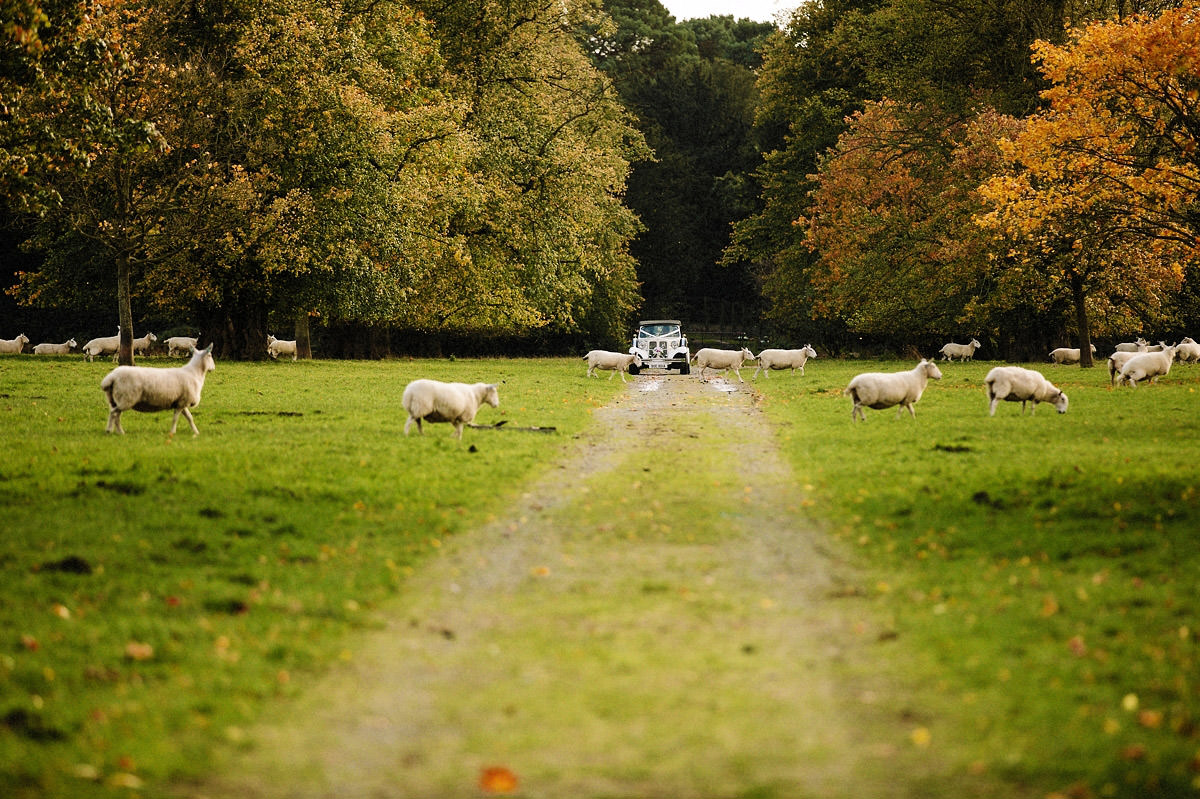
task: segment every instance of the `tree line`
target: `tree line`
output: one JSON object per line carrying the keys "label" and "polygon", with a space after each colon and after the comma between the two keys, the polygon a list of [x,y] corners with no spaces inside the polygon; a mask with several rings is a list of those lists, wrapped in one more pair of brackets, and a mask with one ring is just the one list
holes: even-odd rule
{"label": "tree line", "polygon": [[599,6],[550,0],[333,0],[5,0],[6,25],[1,73],[0,175],[10,214],[44,258],[11,289],[25,302],[65,308],[88,306],[99,296],[116,299],[126,361],[135,304],[191,318],[224,356],[261,357],[268,318],[382,323],[418,330],[585,330],[598,337],[620,336],[638,297],[635,266],[627,247],[640,222],[622,200],[630,162],[649,153],[607,78],[592,65],[578,32],[602,24]]}
{"label": "tree line", "polygon": [[0,171],[7,228],[31,254],[10,292],[26,304],[72,309],[119,308],[122,334],[131,333],[134,311],[176,314],[197,324],[225,356],[259,356],[269,320],[396,329],[404,341],[427,335],[579,336],[600,344],[622,341],[632,314],[689,318],[707,301],[733,302],[767,318],[779,339],[810,340],[836,351],[863,337],[918,346],[975,334],[1009,357],[1040,357],[1049,345],[1138,332],[1183,331],[1200,317],[1195,251],[1197,28],[1193,3],[1108,0],[810,0],[770,25],[724,17],[677,22],[657,0],[266,0],[0,0],[5,21],[0,43]]}
{"label": "tree line", "polygon": [[1047,348],[1071,341],[1087,356],[1092,338],[1185,330],[1200,321],[1197,286],[1197,156],[1200,20],[1193,2],[1024,2],[1020,0],[827,0],[802,5],[765,47],[755,124],[765,159],[759,171],[762,207],[736,224],[726,262],[752,261],[762,280],[768,315],[791,334],[841,343],[859,336],[889,337],[927,346],[944,337],[977,335],[1010,357],[1043,359]]}

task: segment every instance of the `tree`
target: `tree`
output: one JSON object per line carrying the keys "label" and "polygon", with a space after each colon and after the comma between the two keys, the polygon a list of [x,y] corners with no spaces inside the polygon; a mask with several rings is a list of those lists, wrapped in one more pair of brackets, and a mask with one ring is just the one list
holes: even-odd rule
{"label": "tree", "polygon": [[992,326],[982,293],[993,288],[988,281],[989,240],[972,220],[981,205],[973,190],[999,166],[998,136],[1015,128],[1015,120],[988,110],[968,122],[955,121],[934,109],[885,101],[871,104],[853,117],[835,147],[821,161],[808,213],[797,222],[806,232],[806,243],[818,260],[809,271],[816,313],[839,319],[853,331],[920,338],[931,334],[948,335],[965,326],[978,332]]}
{"label": "tree", "polygon": [[1196,135],[1200,128],[1200,80],[1192,63],[1194,49],[1200,42],[1200,26],[1193,3],[1161,15],[1094,24],[1074,32],[1067,46],[1039,42],[1035,55],[1052,87],[1045,92],[1048,108],[1029,119],[1023,131],[1005,146],[1011,169],[989,181],[982,189],[994,210],[980,217],[980,223],[1012,238],[1014,267],[1039,269],[1070,286],[1083,353],[1088,353],[1089,305],[1112,306],[1150,323],[1182,282],[1185,262],[1196,259],[1198,224],[1195,212],[1200,166]]}

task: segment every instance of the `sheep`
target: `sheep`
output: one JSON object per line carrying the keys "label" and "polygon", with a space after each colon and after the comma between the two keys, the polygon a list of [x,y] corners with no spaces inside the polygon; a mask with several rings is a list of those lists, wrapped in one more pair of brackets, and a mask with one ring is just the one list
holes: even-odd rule
{"label": "sheep", "polygon": [[402,403],[409,416],[404,427],[404,434],[408,436],[411,425],[415,420],[419,433],[423,434],[422,422],[448,422],[454,424],[454,438],[461,439],[463,427],[473,421],[481,404],[485,402],[495,408],[499,406],[498,384],[477,383],[473,384],[448,383],[427,379],[418,379],[409,383],[403,392]]}
{"label": "sheep", "polygon": [[[1079,363],[1081,356],[1080,348],[1057,348],[1048,354],[1055,366],[1062,364],[1072,364]],[[1097,349],[1093,343],[1090,347],[1091,354],[1096,355]]]}
{"label": "sheep", "polygon": [[119,347],[119,339],[120,329],[118,326],[118,333],[114,336],[94,338],[83,345],[82,350],[85,354],[88,361],[92,361],[95,356],[111,354],[115,355],[118,351]]}
{"label": "sheep", "polygon": [[179,336],[167,338],[164,342],[167,348],[169,356],[190,356],[193,350],[197,347],[198,339],[193,337]]}
{"label": "sheep", "polygon": [[915,417],[913,406],[921,397],[929,379],[942,379],[942,373],[934,363],[923,358],[918,365],[909,371],[896,373],[862,373],[853,378],[843,393],[849,395],[853,399],[852,420],[860,418],[865,421],[864,407],[882,409],[897,406],[897,419],[901,416],[903,408],[907,408],[914,419]]}
{"label": "sheep", "polygon": [[1107,360],[1108,369],[1110,374],[1110,386],[1115,385],[1115,381],[1117,376],[1126,363],[1136,355],[1141,354],[1137,351],[1118,351],[1111,354]]}
{"label": "sheep", "polygon": [[60,344],[50,343],[40,343],[34,347],[33,354],[38,355],[65,355],[70,354],[71,349],[77,346],[76,340],[73,337],[66,342]]}
{"label": "sheep", "polygon": [[1140,337],[1134,342],[1130,343],[1120,343],[1115,346],[1115,352],[1126,352],[1130,353],[1143,352],[1147,351],[1148,342],[1144,339]]}
{"label": "sheep", "polygon": [[806,345],[802,348],[789,350],[779,349],[770,349],[762,350],[758,356],[758,365],[753,376],[756,379],[760,371],[764,371],[769,380],[769,370],[789,368],[793,374],[798,367],[803,376],[807,359],[817,357],[816,351],[810,345]]}
{"label": "sheep", "polygon": [[1184,337],[1177,346],[1176,350],[1178,360],[1185,363],[1193,363],[1200,362],[1200,345],[1190,337]]}
{"label": "sheep", "polygon": [[295,340],[287,341],[278,339],[272,335],[268,335],[268,340],[267,351],[271,358],[277,359],[281,355],[291,355],[293,361],[297,361],[297,344]]}
{"label": "sheep", "polygon": [[953,343],[948,343],[943,346],[939,352],[943,355],[943,360],[948,360],[953,361],[956,357],[964,361],[973,360],[974,353],[981,345],[976,338],[972,338],[968,344],[964,345]]}
{"label": "sheep", "polygon": [[1053,403],[1059,414],[1066,413],[1068,406],[1068,396],[1048,381],[1042,374],[1037,371],[1014,366],[1005,366],[992,368],[985,378],[985,389],[989,402],[989,416],[994,416],[999,401],[1020,401],[1022,405],[1022,415],[1024,415],[1027,402],[1032,402],[1030,415],[1036,412],[1036,405],[1040,402]]}
{"label": "sheep", "polygon": [[148,333],[142,337],[133,339],[132,344],[132,349],[135,354],[143,354],[150,349],[151,345],[158,340],[154,333]]}
{"label": "sheep", "polygon": [[25,346],[29,341],[28,337],[23,333],[13,340],[6,340],[0,339],[0,353],[7,354],[20,354]]}
{"label": "sheep", "polygon": [[1116,382],[1118,386],[1123,382],[1128,382],[1133,388],[1137,388],[1137,381],[1149,379],[1151,383],[1156,383],[1159,377],[1168,374],[1172,363],[1175,357],[1175,348],[1168,345],[1162,352],[1154,352],[1138,353],[1122,367]]}
{"label": "sheep", "polygon": [[643,364],[639,353],[625,354],[601,350],[591,350],[583,358],[587,360],[588,367],[586,377],[592,377],[596,369],[611,370],[610,380],[619,372],[622,377],[622,381],[626,382],[625,373],[632,364],[639,369]]}
{"label": "sheep", "polygon": [[196,349],[187,364],[181,367],[160,368],[119,365],[102,380],[101,388],[105,392],[110,410],[106,432],[124,434],[120,419],[122,413],[130,409],[146,412],[174,409],[174,416],[169,434],[173,436],[176,432],[179,415],[184,414],[195,436],[200,434],[189,409],[199,404],[206,374],[215,368],[210,346],[202,350]]}
{"label": "sheep", "polygon": [[703,348],[697,351],[690,359],[700,367],[700,378],[704,380],[704,369],[709,368],[726,372],[732,368],[738,376],[739,382],[744,382],[740,374],[740,368],[746,360],[756,360],[754,354],[744,347],[738,351]]}

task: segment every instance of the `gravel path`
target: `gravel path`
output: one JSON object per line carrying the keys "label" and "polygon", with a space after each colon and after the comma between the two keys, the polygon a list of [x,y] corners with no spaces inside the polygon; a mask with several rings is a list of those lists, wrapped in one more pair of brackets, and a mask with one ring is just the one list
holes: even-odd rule
{"label": "gravel path", "polygon": [[748,386],[686,377],[642,375],[617,401],[596,412],[596,422],[503,518],[459,539],[411,580],[386,630],[368,634],[350,661],[249,736],[256,746],[223,768],[222,777],[187,790],[188,797],[255,799],[473,798],[516,785],[512,795],[555,799],[733,797],[923,797],[951,778],[931,750],[913,744],[913,714],[899,711],[873,666],[889,647],[854,586],[857,577],[818,531],[797,520],[803,494]]}

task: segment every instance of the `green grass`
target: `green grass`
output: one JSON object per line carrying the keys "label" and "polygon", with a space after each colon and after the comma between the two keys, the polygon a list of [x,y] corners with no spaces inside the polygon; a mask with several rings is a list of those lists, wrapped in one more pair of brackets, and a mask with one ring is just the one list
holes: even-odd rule
{"label": "green grass", "polygon": [[[576,359],[217,364],[195,414],[200,435],[167,436],[170,414],[125,413],[123,437],[103,433],[107,413],[98,383],[112,364],[21,357],[0,361],[0,629],[0,796],[21,797],[128,795],[128,787],[204,773],[215,741],[237,742],[267,702],[303,689],[323,668],[340,657],[349,633],[382,624],[376,610],[446,539],[496,513],[587,424],[590,411],[622,388],[618,381],[584,380]],[[469,429],[458,443],[447,425],[427,425],[425,437],[404,438],[401,394],[408,381],[417,377],[502,383],[500,409],[483,408],[477,421],[558,428],[554,434]]]}
{"label": "green grass", "polygon": [[[1003,403],[989,419],[982,384],[990,363],[942,364],[943,380],[932,381],[913,418],[868,409],[866,423],[852,424],[849,400],[839,392],[858,371],[904,371],[910,362],[812,362],[806,377],[782,375],[756,381],[808,497],[806,512],[859,552],[870,571],[860,591],[870,597],[890,628],[879,637],[880,662],[931,707],[900,711],[929,713],[933,744],[955,749],[967,769],[990,772],[1039,791],[1075,796],[1194,797],[1200,794],[1200,675],[1196,639],[1200,632],[1200,512],[1196,484],[1200,474],[1200,368],[1178,365],[1156,386],[1110,390],[1106,370],[1035,365],[1071,397],[1067,415],[1041,404],[1035,416],[1021,416],[1019,403]],[[967,718],[953,717],[963,702]]]}

